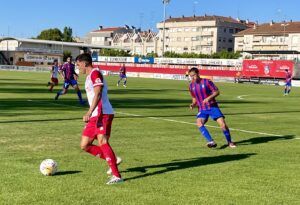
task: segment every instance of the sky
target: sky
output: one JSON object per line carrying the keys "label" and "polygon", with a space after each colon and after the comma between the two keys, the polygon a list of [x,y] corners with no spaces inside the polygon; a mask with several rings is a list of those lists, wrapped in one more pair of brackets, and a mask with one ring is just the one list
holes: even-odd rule
{"label": "sky", "polygon": [[[162,0],[60,0],[0,0],[0,36],[8,36],[26,38],[36,37],[42,30],[52,28],[58,28],[62,30],[65,26],[73,28],[73,36],[83,37],[89,32],[97,29],[100,25],[104,27],[124,26],[125,24],[131,26],[140,27],[144,30],[152,29],[156,30],[156,23],[163,20],[163,7]],[[248,19],[253,22],[264,23],[272,21],[279,22],[286,20],[300,21],[300,0],[208,0],[171,0],[166,8],[167,16],[177,17],[194,15],[201,16],[206,14],[211,15],[230,16],[234,18],[244,19]]]}

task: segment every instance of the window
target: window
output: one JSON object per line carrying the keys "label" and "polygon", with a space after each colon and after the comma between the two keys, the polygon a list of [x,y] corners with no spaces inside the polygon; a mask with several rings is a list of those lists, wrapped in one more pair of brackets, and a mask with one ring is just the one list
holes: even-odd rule
{"label": "window", "polygon": [[220,38],[219,36],[218,41],[221,42],[222,40],[221,36]]}
{"label": "window", "polygon": [[230,28],[232,29],[229,29],[229,33],[232,33],[230,34],[234,33],[234,29]]}
{"label": "window", "polygon": [[185,37],[184,40],[186,42],[191,40],[191,38],[187,37]]}
{"label": "window", "polygon": [[223,38],[223,42],[226,42],[226,38]]}
{"label": "window", "polygon": [[224,30],[223,30],[225,34],[227,31],[227,29],[225,27]]}
{"label": "window", "polygon": [[231,43],[233,42],[233,39],[229,38],[231,39],[228,39],[228,42]]}
{"label": "window", "polygon": [[177,41],[180,42],[181,42],[181,37],[177,37]]}
{"label": "window", "polygon": [[185,28],[184,30],[185,32],[189,32],[190,30],[190,28]]}
{"label": "window", "polygon": [[188,50],[188,47],[184,47],[183,50],[186,51]]}
{"label": "window", "polygon": [[197,28],[192,28],[192,31],[195,32],[197,31]]}

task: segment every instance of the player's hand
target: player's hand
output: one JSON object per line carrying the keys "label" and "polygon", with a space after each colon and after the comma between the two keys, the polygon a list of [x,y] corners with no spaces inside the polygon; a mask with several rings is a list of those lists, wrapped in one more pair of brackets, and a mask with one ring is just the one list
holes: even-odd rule
{"label": "player's hand", "polygon": [[209,99],[207,98],[206,98],[201,102],[204,104],[208,103]]}
{"label": "player's hand", "polygon": [[189,108],[190,108],[192,111],[195,105],[194,104],[190,104]]}
{"label": "player's hand", "polygon": [[91,114],[89,113],[91,112],[87,112],[83,117],[83,121],[85,122],[89,122]]}

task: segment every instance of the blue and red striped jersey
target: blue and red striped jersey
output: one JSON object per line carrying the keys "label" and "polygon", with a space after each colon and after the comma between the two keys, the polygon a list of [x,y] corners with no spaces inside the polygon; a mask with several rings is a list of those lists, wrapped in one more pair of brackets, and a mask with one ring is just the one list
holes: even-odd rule
{"label": "blue and red striped jersey", "polygon": [[59,70],[64,72],[64,76],[65,80],[74,80],[74,74],[76,74],[75,71],[75,65],[71,63],[66,63],[60,68],[61,69]]}
{"label": "blue and red striped jersey", "polygon": [[199,109],[199,111],[204,110],[208,110],[212,107],[218,107],[217,101],[214,98],[208,101],[208,103],[203,103],[203,100],[212,94],[213,92],[218,91],[218,89],[214,83],[207,79],[201,78],[196,81],[191,82],[189,88],[190,93],[192,97],[196,99]]}

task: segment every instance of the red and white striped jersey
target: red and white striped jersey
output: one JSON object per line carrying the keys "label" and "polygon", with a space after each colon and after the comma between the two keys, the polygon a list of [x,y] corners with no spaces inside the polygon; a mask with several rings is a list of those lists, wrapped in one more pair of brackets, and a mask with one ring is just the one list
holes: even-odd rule
{"label": "red and white striped jersey", "polygon": [[101,99],[99,102],[97,107],[93,112],[91,117],[99,116],[101,113],[104,114],[114,114],[114,111],[111,105],[108,96],[107,92],[108,94],[107,84],[99,68],[94,68],[86,78],[85,87],[86,92],[89,104],[91,106],[93,99],[95,95],[94,91],[94,87],[99,86],[103,86]]}

